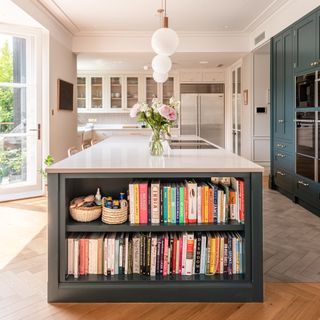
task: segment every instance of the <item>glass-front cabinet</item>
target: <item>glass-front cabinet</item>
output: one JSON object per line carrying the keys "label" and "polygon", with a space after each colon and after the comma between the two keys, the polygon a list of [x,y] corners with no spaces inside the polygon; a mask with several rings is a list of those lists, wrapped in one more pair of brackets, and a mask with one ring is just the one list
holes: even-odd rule
{"label": "glass-front cabinet", "polygon": [[101,77],[91,77],[91,108],[94,109],[102,109],[103,107],[103,78]]}
{"label": "glass-front cabinet", "polygon": [[110,97],[109,95],[110,103],[110,108],[113,110],[121,109],[123,106],[122,91],[123,85],[123,78],[119,76],[113,76],[111,77],[110,78]]}
{"label": "glass-front cabinet", "polygon": [[84,109],[86,108],[86,77],[78,77],[77,80],[77,108]]}
{"label": "glass-front cabinet", "polygon": [[169,77],[167,81],[163,84],[159,84],[155,82],[152,76],[146,76],[145,79],[145,99],[144,99],[149,105],[153,102],[152,101],[153,98],[157,98],[161,100],[164,104],[168,104],[171,97],[175,97],[177,99],[179,98],[176,96],[175,87],[175,80],[173,76]]}
{"label": "glass-front cabinet", "polygon": [[139,77],[135,76],[126,77],[126,103],[126,108],[132,108],[134,104],[138,103],[139,101]]}
{"label": "glass-front cabinet", "polygon": [[146,77],[146,101],[149,106],[151,104],[153,99],[159,97],[159,90],[157,82],[156,83],[151,75],[150,77]]}
{"label": "glass-front cabinet", "polygon": [[167,81],[162,85],[162,100],[164,104],[169,104],[169,102],[170,98],[174,96],[174,79],[173,77],[169,77]]}

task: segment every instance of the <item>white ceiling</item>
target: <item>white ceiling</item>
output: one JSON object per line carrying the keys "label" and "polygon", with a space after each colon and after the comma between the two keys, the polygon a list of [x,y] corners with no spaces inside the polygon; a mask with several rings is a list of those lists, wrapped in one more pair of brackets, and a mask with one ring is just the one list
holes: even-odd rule
{"label": "white ceiling", "polygon": [[[143,68],[146,64],[150,69],[150,63],[154,54],[150,53],[106,53],[104,54],[79,54],[77,60],[77,66],[78,70],[89,71],[89,70],[110,71],[143,71]],[[173,64],[173,70],[184,69],[216,68],[220,64],[224,65],[220,68],[225,68],[239,59],[244,54],[240,53],[176,53],[171,57]],[[207,61],[208,63],[202,65],[199,61]]]}
{"label": "white ceiling", "polygon": [[[161,7],[161,0],[76,0],[36,0],[41,4],[67,27],[72,33],[102,31],[144,31],[155,30],[159,25],[159,18],[156,14],[157,9]],[[236,32],[241,32],[249,29],[269,16],[288,0],[194,0],[167,0],[167,14],[169,18],[169,23],[171,27],[178,31],[202,31],[219,32],[223,31]]]}

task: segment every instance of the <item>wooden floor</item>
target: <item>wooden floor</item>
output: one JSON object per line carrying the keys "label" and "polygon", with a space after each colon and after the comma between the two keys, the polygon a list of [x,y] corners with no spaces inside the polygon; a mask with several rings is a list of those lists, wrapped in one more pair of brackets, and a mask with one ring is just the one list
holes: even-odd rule
{"label": "wooden floor", "polygon": [[[0,244],[0,319],[101,319],[153,319],[223,319],[234,320],[238,319],[299,320],[320,320],[320,285],[319,281],[320,263],[319,243],[320,235],[320,219],[294,204],[276,192],[266,190],[264,196],[264,266],[266,283],[265,288],[265,302],[248,304],[234,303],[230,304],[210,303],[164,304],[160,303],[138,304],[57,304],[51,305],[46,303],[47,220],[46,207],[46,198],[40,198],[10,202],[0,204]],[[308,281],[311,283],[293,283],[293,281]]]}

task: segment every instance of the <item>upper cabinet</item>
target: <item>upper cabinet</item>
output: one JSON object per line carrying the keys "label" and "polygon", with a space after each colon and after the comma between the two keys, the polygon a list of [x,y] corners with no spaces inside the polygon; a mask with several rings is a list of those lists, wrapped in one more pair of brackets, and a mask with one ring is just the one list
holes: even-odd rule
{"label": "upper cabinet", "polygon": [[319,12],[316,12],[307,16],[300,21],[295,24],[293,28],[294,40],[294,50],[295,54],[294,59],[294,63],[295,73],[299,73],[316,67],[320,65],[319,37],[320,34],[319,29]]}
{"label": "upper cabinet", "polygon": [[111,77],[110,77],[108,83],[109,81],[109,104],[106,106],[113,110],[119,110],[123,108],[123,78],[120,76],[113,76]]}
{"label": "upper cabinet", "polygon": [[136,76],[129,76],[125,78],[126,86],[126,108],[132,108],[134,104],[138,103],[140,95],[139,94],[141,90],[140,89],[140,78]]}
{"label": "upper cabinet", "polygon": [[183,71],[181,72],[180,73],[180,82],[198,82],[196,83],[203,82],[212,82],[221,83],[225,81],[225,75],[224,71]]}
{"label": "upper cabinet", "polygon": [[90,77],[91,93],[90,98],[91,96],[91,103],[90,105],[92,109],[102,109],[103,107],[103,78],[101,77]]}
{"label": "upper cabinet", "polygon": [[162,84],[162,102],[165,104],[169,104],[169,102],[170,98],[174,96],[174,78],[170,76],[166,82]]}
{"label": "upper cabinet", "polygon": [[86,82],[86,77],[78,77],[77,80],[77,108],[80,109],[85,109],[87,105],[86,102],[86,93],[87,89]]}

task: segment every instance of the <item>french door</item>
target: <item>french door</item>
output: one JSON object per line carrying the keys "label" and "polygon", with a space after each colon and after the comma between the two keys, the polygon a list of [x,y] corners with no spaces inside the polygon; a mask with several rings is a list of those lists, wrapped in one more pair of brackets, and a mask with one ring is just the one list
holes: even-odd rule
{"label": "french door", "polygon": [[241,110],[242,106],[241,87],[241,65],[232,70],[232,152],[241,155]]}
{"label": "french door", "polygon": [[41,193],[42,185],[42,180],[38,170],[41,168],[41,137],[40,132],[41,116],[37,99],[35,63],[34,50],[31,38],[9,34],[2,33],[0,28],[0,201],[10,200],[38,195]]}

